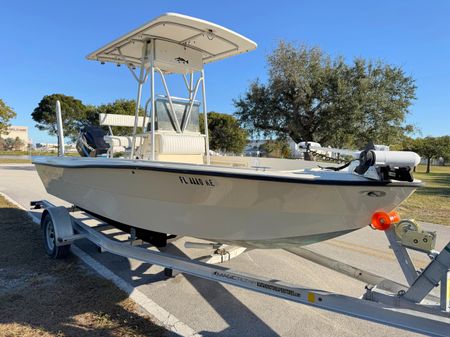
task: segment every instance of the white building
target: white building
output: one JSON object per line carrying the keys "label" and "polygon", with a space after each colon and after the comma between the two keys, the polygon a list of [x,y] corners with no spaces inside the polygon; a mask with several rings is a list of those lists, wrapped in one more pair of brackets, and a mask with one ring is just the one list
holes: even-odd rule
{"label": "white building", "polygon": [[58,149],[58,144],[56,143],[36,143],[36,150],[43,151],[57,151]]}
{"label": "white building", "polygon": [[30,142],[28,135],[28,127],[26,126],[11,126],[7,128],[7,132],[2,134],[0,134],[0,138],[7,139],[5,138],[10,138],[14,139],[19,138],[22,142],[23,143],[19,149],[17,150],[23,151],[27,150],[28,146]]}

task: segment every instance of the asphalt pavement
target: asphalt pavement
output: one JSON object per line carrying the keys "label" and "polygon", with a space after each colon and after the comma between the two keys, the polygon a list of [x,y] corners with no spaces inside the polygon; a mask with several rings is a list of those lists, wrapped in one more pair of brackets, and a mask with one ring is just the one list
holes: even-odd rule
{"label": "asphalt pavement", "polygon": [[[119,257],[108,253],[100,253],[90,242],[79,242],[77,246],[99,263],[112,271],[122,279],[198,333],[204,336],[381,336],[418,336],[410,332],[294,303],[226,285],[200,279],[195,277],[180,275],[170,279],[164,277],[162,268]],[[243,253],[223,265],[232,269],[290,283],[358,297],[362,295],[365,284],[317,265],[283,250],[251,250]],[[309,249],[405,284],[403,275],[383,233],[366,228],[322,243],[308,246]],[[28,164],[0,165],[0,190],[28,209],[30,200],[46,199],[57,205],[68,205],[59,199],[47,194],[33,166]],[[182,248],[185,237],[173,242],[168,250],[179,255],[195,257],[205,253],[203,250]],[[423,228],[438,231],[437,249],[439,250],[450,240],[450,227],[429,224],[425,224]],[[413,261],[420,267],[428,264],[428,258],[423,254],[413,254]]]}

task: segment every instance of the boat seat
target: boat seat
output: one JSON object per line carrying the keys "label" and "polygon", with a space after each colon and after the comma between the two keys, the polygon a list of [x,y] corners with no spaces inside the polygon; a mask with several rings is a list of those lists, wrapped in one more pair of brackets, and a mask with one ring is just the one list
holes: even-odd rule
{"label": "boat seat", "polygon": [[[205,136],[200,134],[194,134],[196,133],[189,134],[167,133],[162,132],[155,134],[155,160],[173,162],[177,162],[201,164],[204,164],[205,142]],[[151,159],[151,137],[144,140],[144,144],[143,148],[144,158]]]}
{"label": "boat seat", "polygon": [[[203,156],[205,152],[205,136],[199,133],[184,133],[166,132],[162,131],[155,134],[155,159],[163,161],[183,162],[203,164]],[[134,127],[134,116],[128,115],[111,114],[99,113],[100,125],[111,126]],[[105,142],[110,145],[109,155],[113,156],[114,152],[128,150],[132,148],[132,136],[122,136],[108,135],[104,137]],[[136,144],[138,153],[141,158],[151,158],[151,137],[136,136]],[[139,117],[138,125],[142,127],[143,121],[143,117]]]}
{"label": "boat seat", "polygon": [[[99,125],[112,126],[134,127],[135,117],[131,115],[111,114],[103,113],[99,113]],[[144,121],[144,117],[140,116],[138,122],[138,127],[142,127]]]}
{"label": "boat seat", "polygon": [[178,134],[166,134],[162,133],[157,135],[157,142],[158,154],[163,154],[170,155],[168,154],[186,155],[203,154],[205,151],[205,137],[202,135],[192,134],[194,135]]}
{"label": "boat seat", "polygon": [[[109,126],[134,127],[135,117],[131,115],[111,114],[103,113],[99,113],[99,124],[102,126]],[[120,152],[124,151],[126,152],[130,150],[132,146],[132,136],[122,136],[108,135],[103,137],[105,141],[109,146],[109,155],[113,156],[114,152]],[[144,121],[144,117],[140,116],[138,122],[138,126],[142,127]],[[136,136],[136,144],[141,144],[142,137]],[[110,127],[110,132],[112,132],[111,129]]]}
{"label": "boat seat", "polygon": [[[110,145],[110,147],[116,147],[131,148],[132,144],[132,136],[115,136],[107,135],[103,137],[106,143]],[[136,139],[136,144],[139,144],[142,138],[142,137],[137,136]]]}

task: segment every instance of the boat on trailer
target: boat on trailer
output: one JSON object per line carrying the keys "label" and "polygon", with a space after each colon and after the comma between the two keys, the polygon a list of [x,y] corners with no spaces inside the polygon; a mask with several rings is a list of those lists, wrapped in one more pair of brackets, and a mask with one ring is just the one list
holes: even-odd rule
{"label": "boat on trailer", "polygon": [[[209,148],[205,77],[204,68],[206,64],[254,50],[257,44],[241,35],[213,23],[179,14],[170,13],[161,16],[117,39],[87,56],[89,60],[126,66],[138,83],[135,116],[99,114],[100,125],[110,128],[109,134],[100,137],[94,132],[82,134],[78,144],[84,157],[64,157],[62,145],[60,157],[35,157],[33,161],[47,192],[71,203],[78,208],[126,229],[135,229],[139,237],[164,245],[169,235],[181,235],[252,248],[284,248],[314,243],[342,235],[371,224],[373,215],[377,214],[389,222],[391,212],[421,186],[421,182],[412,178],[411,172],[421,159],[413,152],[380,151],[370,148],[362,151],[358,159],[341,168],[311,168],[311,163],[300,160],[269,159],[211,155]],[[166,77],[179,75],[187,88],[187,98],[172,97]],[[130,136],[113,135],[113,126],[130,127]],[[201,134],[199,122],[202,113],[205,123],[205,132]],[[59,140],[63,139],[61,121],[59,117]],[[146,83],[149,87],[148,98],[144,100]],[[157,88],[165,94],[157,95]]]}

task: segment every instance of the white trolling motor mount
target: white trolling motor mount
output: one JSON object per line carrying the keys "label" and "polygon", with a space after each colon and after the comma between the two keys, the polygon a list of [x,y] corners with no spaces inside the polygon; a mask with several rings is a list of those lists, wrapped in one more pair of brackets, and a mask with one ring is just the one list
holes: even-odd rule
{"label": "white trolling motor mount", "polygon": [[366,149],[359,153],[359,165],[355,168],[355,172],[359,174],[368,176],[376,174],[382,181],[396,180],[412,182],[414,180],[411,173],[412,169],[420,163],[420,156],[414,152],[406,151],[377,151],[374,146],[371,144],[366,147]]}

